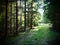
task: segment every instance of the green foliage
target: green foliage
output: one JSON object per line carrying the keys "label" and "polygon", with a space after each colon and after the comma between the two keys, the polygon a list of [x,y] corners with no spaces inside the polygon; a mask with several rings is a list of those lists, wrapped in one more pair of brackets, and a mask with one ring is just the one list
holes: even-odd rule
{"label": "green foliage", "polygon": [[45,3],[44,10],[44,16],[45,22],[52,22],[53,18],[52,12],[53,14],[53,8],[51,4],[50,6],[50,2],[43,2]]}
{"label": "green foliage", "polygon": [[[50,1],[46,0],[44,3],[46,4],[44,10],[46,11],[44,12],[47,18],[52,22],[54,22],[55,19],[54,19],[56,15],[56,14],[60,14],[57,12],[60,12],[59,9],[60,11],[59,3],[58,5],[59,1],[55,0],[48,0]],[[58,2],[58,3],[57,4],[57,2]],[[58,15],[58,17],[59,17],[59,16]]]}
{"label": "green foliage", "polygon": [[34,19],[34,25],[37,26],[40,21],[41,15],[38,11],[37,14],[33,15],[35,16]]}

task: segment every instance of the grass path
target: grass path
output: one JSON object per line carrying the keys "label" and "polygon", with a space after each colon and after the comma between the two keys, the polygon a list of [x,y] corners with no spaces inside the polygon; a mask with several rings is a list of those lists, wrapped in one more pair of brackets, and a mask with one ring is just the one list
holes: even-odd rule
{"label": "grass path", "polygon": [[31,31],[22,32],[17,36],[10,39],[7,39],[4,43],[4,44],[9,45],[52,45],[53,43],[52,42],[56,37],[58,34],[57,33],[52,31],[49,29],[50,25],[48,24],[43,24],[45,25],[41,25],[34,28],[36,29],[29,30]]}

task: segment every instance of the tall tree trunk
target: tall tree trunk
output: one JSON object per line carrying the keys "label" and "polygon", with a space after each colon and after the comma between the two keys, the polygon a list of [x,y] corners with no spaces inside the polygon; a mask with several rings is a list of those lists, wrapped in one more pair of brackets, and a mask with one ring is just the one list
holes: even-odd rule
{"label": "tall tree trunk", "polygon": [[[22,29],[21,30],[22,26],[22,14],[20,14],[20,25],[19,26],[21,31]],[[21,6],[21,2],[22,4],[21,0],[20,1],[20,10],[22,9]]]}
{"label": "tall tree trunk", "polygon": [[17,0],[16,1],[16,34],[18,34],[18,9]]}
{"label": "tall tree trunk", "polygon": [[31,28],[32,30],[33,20],[33,5],[32,7],[33,3],[32,1],[31,3]]}
{"label": "tall tree trunk", "polygon": [[24,23],[24,32],[26,29],[26,0],[25,1],[25,13],[24,11],[25,15],[24,13],[24,20],[25,18]]}
{"label": "tall tree trunk", "polygon": [[10,28],[11,32],[12,32],[12,1],[10,7],[11,5],[11,12],[10,10],[11,15],[10,24],[11,22],[10,26],[11,30]]}
{"label": "tall tree trunk", "polygon": [[6,2],[6,11],[5,22],[5,35],[4,36],[6,39],[7,35],[7,30],[8,32],[7,25],[7,16],[8,14],[7,13],[8,9],[7,11],[8,5],[8,0],[4,1]]}

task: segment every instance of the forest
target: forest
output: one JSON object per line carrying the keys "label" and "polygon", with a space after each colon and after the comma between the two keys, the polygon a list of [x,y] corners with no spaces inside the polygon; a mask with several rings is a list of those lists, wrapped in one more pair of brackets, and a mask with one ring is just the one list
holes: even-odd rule
{"label": "forest", "polygon": [[60,43],[59,44],[60,40],[60,1],[58,0],[1,0],[0,3],[0,41],[1,43],[0,44],[3,45],[59,45]]}

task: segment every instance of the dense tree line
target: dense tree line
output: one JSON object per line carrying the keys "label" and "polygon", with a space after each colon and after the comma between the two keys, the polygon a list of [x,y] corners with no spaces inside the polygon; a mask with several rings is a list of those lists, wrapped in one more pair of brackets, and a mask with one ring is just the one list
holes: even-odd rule
{"label": "dense tree line", "polygon": [[60,1],[58,0],[47,0],[45,1],[44,1],[46,5],[44,8],[45,9],[45,13],[46,17],[50,20],[53,25],[54,32],[55,31],[60,32],[60,17],[59,19],[60,15],[60,4],[59,6],[60,2],[59,4]]}
{"label": "dense tree line", "polygon": [[[4,0],[4,1],[0,1],[1,5],[0,7],[2,10],[0,10],[0,33],[1,33],[1,36],[3,34],[3,36],[2,37],[8,37],[9,36],[15,35],[18,34],[19,31],[26,31],[27,29],[33,29],[34,26],[39,25],[37,24],[38,23],[38,20],[36,21],[36,19],[38,19],[38,18],[40,19],[39,17],[40,17],[40,15],[39,12],[36,11],[38,10],[38,5],[37,5],[38,3],[37,3],[38,2],[37,0],[7,0],[6,1]],[[2,2],[4,3],[2,4]],[[3,31],[1,32],[1,31]],[[3,8],[3,9],[2,8]],[[38,16],[37,16],[38,15]],[[2,33],[3,32],[3,33]]]}

